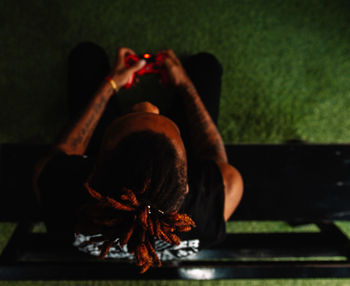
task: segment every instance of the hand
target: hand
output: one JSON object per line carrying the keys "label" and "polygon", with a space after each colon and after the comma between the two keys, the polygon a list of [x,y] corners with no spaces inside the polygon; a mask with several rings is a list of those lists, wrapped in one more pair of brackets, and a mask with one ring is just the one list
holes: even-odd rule
{"label": "hand", "polygon": [[175,86],[180,86],[185,85],[189,82],[191,82],[191,81],[180,61],[176,56],[173,50],[169,49],[168,50],[164,50],[160,51],[160,53],[164,53],[168,56],[164,62],[164,65],[167,72],[167,74],[171,84]]}
{"label": "hand", "polygon": [[146,64],[146,60],[141,60],[136,63],[135,65],[128,68],[125,65],[125,58],[128,54],[132,54],[137,55],[134,51],[130,49],[125,47],[120,47],[117,54],[117,59],[115,65],[112,69],[110,76],[113,80],[114,79],[119,89],[125,85],[130,81],[133,74],[142,68]]}

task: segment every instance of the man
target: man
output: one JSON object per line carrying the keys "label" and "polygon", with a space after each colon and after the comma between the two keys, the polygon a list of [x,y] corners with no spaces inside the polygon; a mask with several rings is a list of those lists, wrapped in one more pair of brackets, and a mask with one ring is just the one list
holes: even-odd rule
{"label": "man", "polygon": [[[118,90],[126,84],[134,73],[143,67],[145,63],[141,61],[128,68],[123,64],[127,54],[136,54],[130,48],[119,48],[115,66],[110,71],[105,81],[100,79],[98,90],[93,93],[87,105],[83,107],[72,124],[53,147],[51,154],[39,161],[34,179],[38,198],[48,218],[46,222],[50,232],[72,232],[72,228],[66,227],[69,223],[76,224],[79,206],[84,202],[83,195],[87,188],[91,194],[96,194],[95,198],[108,197],[117,199],[119,193],[108,189],[121,189],[117,182],[125,180],[128,175],[135,171],[129,181],[125,181],[124,187],[133,185],[139,175],[142,179],[140,185],[131,187],[139,201],[148,201],[144,205],[156,212],[169,214],[173,211],[183,211],[189,214],[197,225],[197,229],[188,233],[200,238],[202,248],[222,240],[225,230],[225,223],[237,208],[243,193],[243,180],[237,169],[229,164],[222,139],[212,118],[217,121],[218,107],[220,92],[222,68],[214,56],[204,53],[191,57],[188,61],[187,72],[172,50],[161,51],[168,55],[163,67],[166,71],[172,87],[179,92],[179,109],[173,109],[173,119],[161,114],[157,106],[148,102],[136,103],[129,112],[100,124],[93,140],[91,139],[111,98],[118,96]],[[146,193],[137,193],[134,189],[140,189],[147,180],[140,174],[142,167],[138,161],[145,153],[151,152],[152,143],[142,152],[143,136],[148,132],[154,135],[161,135],[169,144],[169,148],[163,154],[169,154],[169,164],[157,158],[157,150],[143,161],[155,161],[144,170],[153,184]],[[164,181],[169,177],[176,173],[173,186],[174,190],[172,197],[163,189]],[[116,152],[122,148],[129,148],[133,141],[123,144],[127,139],[136,134],[141,134],[133,151]],[[155,192],[156,166],[161,165],[163,170],[172,165],[162,179],[157,176],[159,192]],[[76,76],[75,91],[89,84],[87,78]],[[89,150],[95,150],[95,158],[87,169],[84,161]],[[88,47],[95,49],[92,44],[83,44],[77,50]],[[208,109],[215,109],[210,115],[202,99],[206,101]],[[135,155],[134,161],[120,163]],[[113,174],[108,174],[112,168],[117,168]],[[123,158],[125,152],[129,152],[127,158]],[[155,139],[148,142],[162,142]],[[79,196],[76,189],[82,190]],[[206,65],[204,70],[199,65]],[[216,105],[211,107],[210,101]],[[168,199],[161,200],[162,196]],[[84,182],[86,187],[82,188]]]}

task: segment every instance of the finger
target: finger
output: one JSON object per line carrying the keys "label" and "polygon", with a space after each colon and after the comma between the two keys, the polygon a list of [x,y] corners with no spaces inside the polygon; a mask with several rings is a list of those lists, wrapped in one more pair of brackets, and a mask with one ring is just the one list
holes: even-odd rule
{"label": "finger", "polygon": [[164,61],[164,65],[168,68],[170,69],[174,64],[174,61],[170,58],[166,58]]}
{"label": "finger", "polygon": [[171,49],[165,49],[160,51],[161,53],[165,53],[172,57],[173,59],[175,57],[176,59],[176,56],[173,50]]}
{"label": "finger", "polygon": [[164,53],[169,56],[167,57],[169,58],[175,63],[179,65],[181,65],[181,63],[179,59],[177,57],[172,49],[165,49],[167,50],[162,50],[161,53]]}
{"label": "finger", "polygon": [[173,59],[172,57],[166,57],[164,61],[164,64],[166,68],[170,70],[172,68],[175,66],[181,66],[181,61],[180,63],[177,59]]}
{"label": "finger", "polygon": [[172,49],[168,49],[167,52],[170,57],[177,63],[179,63],[179,61],[175,53]]}
{"label": "finger", "polygon": [[159,53],[162,53],[167,55],[166,59],[164,60],[164,64],[168,67],[169,67],[175,63],[176,63],[176,61],[173,57],[173,53],[169,52],[172,50],[166,49],[164,50],[159,51]]}
{"label": "finger", "polygon": [[118,54],[118,60],[123,60],[127,54],[132,54],[136,55],[136,54],[132,49],[125,47],[121,47],[120,49],[119,47]]}
{"label": "finger", "polygon": [[143,59],[138,61],[135,63],[136,64],[128,68],[129,71],[134,72],[135,72],[141,69],[146,65],[146,61]]}

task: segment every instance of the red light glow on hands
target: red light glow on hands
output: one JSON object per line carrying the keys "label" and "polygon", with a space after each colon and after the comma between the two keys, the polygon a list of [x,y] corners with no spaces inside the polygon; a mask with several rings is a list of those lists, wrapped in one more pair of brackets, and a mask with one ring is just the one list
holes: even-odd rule
{"label": "red light glow on hands", "polygon": [[144,58],[147,59],[148,59],[152,56],[151,55],[146,53],[145,55],[144,53]]}

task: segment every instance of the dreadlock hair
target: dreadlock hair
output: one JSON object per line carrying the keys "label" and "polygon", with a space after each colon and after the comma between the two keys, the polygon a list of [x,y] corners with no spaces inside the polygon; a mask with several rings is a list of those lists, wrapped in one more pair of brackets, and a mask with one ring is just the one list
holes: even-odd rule
{"label": "dreadlock hair", "polygon": [[114,149],[107,154],[102,162],[96,169],[85,186],[90,195],[95,199],[93,203],[87,203],[80,209],[76,232],[90,234],[102,233],[102,237],[82,243],[86,245],[97,241],[103,241],[99,258],[103,259],[118,238],[121,246],[127,245],[129,252],[134,254],[137,265],[141,267],[141,273],[147,271],[150,266],[161,266],[161,262],[155,251],[154,238],[178,245],[180,241],[177,232],[188,231],[196,225],[189,216],[177,212],[180,208],[186,195],[187,179],[187,163],[180,159],[171,141],[163,134],[150,131],[141,131],[132,133],[120,141]]}

